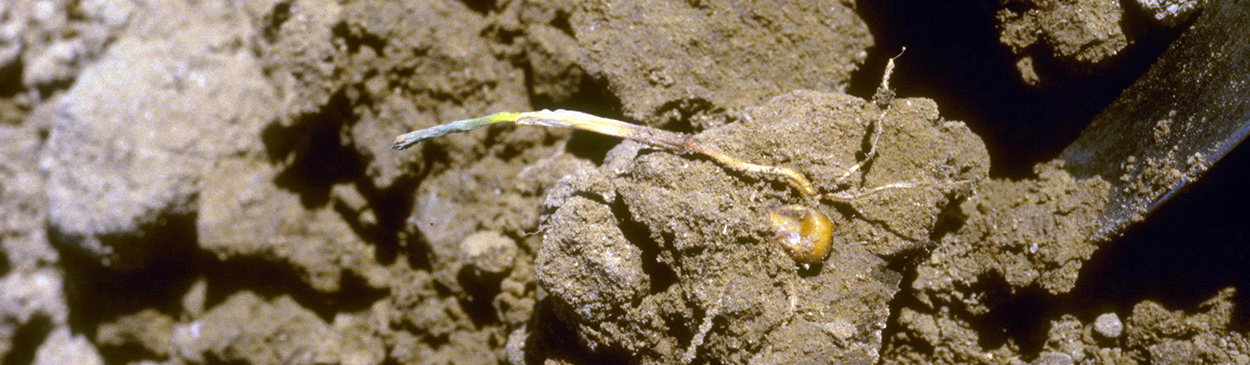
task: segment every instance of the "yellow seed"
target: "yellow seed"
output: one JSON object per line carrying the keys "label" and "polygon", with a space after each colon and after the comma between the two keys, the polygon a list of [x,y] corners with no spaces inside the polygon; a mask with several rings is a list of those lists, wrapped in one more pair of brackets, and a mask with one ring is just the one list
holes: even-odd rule
{"label": "yellow seed", "polygon": [[770,210],[769,217],[776,233],[776,239],[787,251],[794,260],[806,264],[814,264],[823,261],[830,251],[832,238],[832,223],[829,217],[823,213],[801,205],[784,205]]}

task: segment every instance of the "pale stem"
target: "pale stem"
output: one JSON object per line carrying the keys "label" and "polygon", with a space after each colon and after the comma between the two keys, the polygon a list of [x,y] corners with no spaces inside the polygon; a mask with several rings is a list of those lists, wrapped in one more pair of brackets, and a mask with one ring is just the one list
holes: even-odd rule
{"label": "pale stem", "polygon": [[422,141],[447,135],[451,133],[464,132],[494,124],[507,122],[524,125],[578,129],[631,140],[680,153],[694,153],[703,154],[729,167],[746,172],[771,176],[785,181],[805,196],[815,196],[816,192],[813,186],[803,175],[792,169],[776,166],[752,164],[730,156],[711,146],[701,143],[691,135],[646,127],[575,111],[565,110],[544,110],[520,113],[501,112],[481,117],[457,121],[412,132],[398,136],[393,143],[392,149],[402,150]]}

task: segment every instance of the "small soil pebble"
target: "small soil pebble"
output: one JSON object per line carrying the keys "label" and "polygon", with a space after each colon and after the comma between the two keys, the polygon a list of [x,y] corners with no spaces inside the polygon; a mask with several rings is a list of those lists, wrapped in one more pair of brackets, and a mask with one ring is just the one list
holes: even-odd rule
{"label": "small soil pebble", "polygon": [[1117,314],[1113,313],[1106,313],[1097,317],[1094,326],[1096,332],[1106,338],[1111,339],[1119,338],[1123,332],[1124,326]]}

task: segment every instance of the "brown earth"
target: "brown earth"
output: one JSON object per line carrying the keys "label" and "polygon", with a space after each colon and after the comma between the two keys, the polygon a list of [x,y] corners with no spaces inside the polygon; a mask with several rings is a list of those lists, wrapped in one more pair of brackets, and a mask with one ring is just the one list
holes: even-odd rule
{"label": "brown earth", "polygon": [[[1235,287],[1221,288],[1189,303],[1132,297],[1126,311],[1050,311],[1028,318],[1033,337],[1004,334],[987,325],[1018,300],[1058,302],[1081,290],[1087,266],[1108,243],[1090,239],[1110,186],[1099,179],[1074,179],[1058,160],[1037,165],[1033,178],[1015,181],[989,177],[991,157],[969,124],[948,120],[937,103],[921,97],[868,99],[845,94],[872,49],[874,35],[851,1],[790,2],[513,0],[496,2],[275,0],[254,1],[57,0],[0,3],[0,259],[0,363],[290,364],[889,363],[1244,363],[1250,352]],[[847,196],[890,184],[910,185],[856,198],[805,198],[770,177],[743,174],[703,156],[677,154],[582,132],[499,126],[438,139],[403,152],[388,149],[399,133],[496,111],[521,111],[558,105],[686,133],[746,161],[790,167],[810,178],[820,193]],[[1022,50],[1048,46],[1073,69],[1095,64],[1132,43],[1120,29],[1119,10],[1073,1],[1035,2],[1000,10],[1004,44]],[[833,253],[819,265],[796,264],[776,242],[766,212],[783,204],[801,204],[828,214],[835,224]]]}
{"label": "brown earth", "polygon": [[[824,361],[848,363],[875,363],[888,310],[886,304],[898,289],[899,273],[889,270],[881,257],[924,247],[932,229],[950,202],[963,198],[988,172],[985,149],[962,123],[941,120],[933,103],[920,99],[897,99],[886,110],[854,96],[795,90],[750,111],[747,120],[703,132],[696,137],[747,160],[786,165],[808,174],[821,192],[852,191],[906,181],[919,187],[891,190],[848,202],[806,202],[831,215],[834,222],[835,254],[812,269],[795,263],[772,238],[774,233],[766,218],[770,208],[802,201],[765,181],[729,173],[715,162],[649,150],[632,142],[616,147],[597,171],[580,171],[548,196],[544,244],[537,258],[538,284],[552,295],[557,317],[573,324],[580,343],[592,349],[627,353],[641,362],[687,363],[699,350],[721,363],[786,363]],[[877,155],[866,172],[853,173],[844,187],[836,181],[856,160],[873,122],[883,125]],[[905,202],[911,209],[891,209],[892,202]]]}

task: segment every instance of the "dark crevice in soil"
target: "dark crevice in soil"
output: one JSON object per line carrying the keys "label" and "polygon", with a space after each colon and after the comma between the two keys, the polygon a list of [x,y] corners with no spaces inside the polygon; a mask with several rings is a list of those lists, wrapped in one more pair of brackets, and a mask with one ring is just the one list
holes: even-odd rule
{"label": "dark crevice in soil", "polygon": [[[482,146],[489,146],[495,156],[504,161],[520,164],[532,164],[535,160],[532,155],[525,152],[535,149],[558,145],[565,135],[562,130],[550,128],[526,126],[502,125],[496,128],[488,128],[486,138],[482,141]],[[542,140],[532,144],[509,143],[509,139],[520,128],[544,128]]]}
{"label": "dark crevice in soil", "polygon": [[160,242],[154,244],[152,256],[156,259],[137,271],[123,271],[101,267],[96,259],[84,256],[76,250],[60,244],[55,245],[60,252],[65,274],[64,289],[69,309],[69,325],[74,332],[86,334],[88,338],[93,338],[98,325],[141,310],[151,308],[166,314],[174,314],[182,312],[179,300],[192,284],[198,269],[195,264],[195,249],[198,245],[194,215],[168,219],[165,227],[148,231],[152,237],[159,237]]}
{"label": "dark crevice in soil", "polygon": [[4,358],[0,358],[0,364],[25,365],[32,364],[38,348],[47,338],[53,328],[50,319],[44,316],[40,315],[33,317],[28,323],[16,329],[11,343],[12,349]]}
{"label": "dark crevice in soil", "polygon": [[[505,161],[511,161],[523,152],[522,147],[510,145],[506,143],[506,137],[514,133],[517,128],[521,128],[514,124],[508,123],[499,125],[493,128],[484,128],[485,135],[481,142],[481,146],[490,146],[503,145],[498,148],[493,148],[487,147],[487,150],[494,152],[493,155]],[[467,165],[472,165],[476,162],[468,162]]]}
{"label": "dark crevice in soil", "polygon": [[[0,251],[0,277],[6,276],[10,271],[12,267],[10,263],[8,258],[8,254]],[[3,189],[3,186],[0,186],[0,189]]]}
{"label": "dark crevice in soil", "polygon": [[432,271],[432,264],[429,258],[428,247],[425,243],[414,239],[406,246],[407,250],[405,255],[403,255],[409,267],[415,270]]}
{"label": "dark crevice in soil", "polygon": [[[251,291],[269,300],[282,296],[289,296],[302,307],[311,310],[326,322],[332,322],[336,314],[342,312],[355,312],[367,310],[374,302],[389,295],[388,291],[369,287],[363,279],[347,271],[343,271],[340,283],[340,288],[337,292],[328,294],[318,292],[301,279],[301,274],[293,267],[283,264],[275,263],[262,258],[247,257],[230,259],[222,261],[206,254],[199,257],[200,273],[209,281],[205,304],[210,308],[223,302],[230,296],[243,291]],[[172,297],[179,298],[180,294]]]}
{"label": "dark crevice in soil", "polygon": [[[867,181],[867,177],[875,164],[876,156],[869,156],[870,152],[875,153],[873,143],[873,139],[874,135],[884,133],[883,127],[884,119],[878,119],[867,126],[865,132],[861,138],[860,143],[860,150],[855,152],[855,159],[856,163],[863,163],[860,168],[858,183],[862,187]],[[878,139],[877,143],[881,143],[880,139]]]}
{"label": "dark crevice in soil", "polygon": [[470,9],[474,11],[483,15],[487,15],[491,11],[495,9],[497,4],[497,0],[462,0],[463,3]]}
{"label": "dark crevice in soil", "polygon": [[573,132],[565,148],[567,152],[576,157],[588,160],[597,165],[602,165],[607,153],[622,142],[620,138],[608,136],[591,132],[578,130]]}
{"label": "dark crevice in soil", "polygon": [[291,5],[289,1],[284,1],[275,4],[270,12],[265,17],[264,21],[265,25],[261,32],[265,41],[269,43],[277,43],[279,34],[282,26],[290,17],[291,13]]}
{"label": "dark crevice in soil", "polygon": [[0,98],[7,99],[12,98],[23,91],[25,88],[23,84],[21,76],[24,70],[24,64],[19,57],[7,67],[0,68]]}
{"label": "dark crevice in soil", "polygon": [[105,361],[106,364],[130,364],[139,363],[144,361],[155,362],[162,360],[169,360],[166,356],[162,356],[153,352],[145,347],[139,344],[131,342],[121,346],[103,345],[99,345],[98,349],[101,356]]}
{"label": "dark crevice in soil", "polygon": [[815,277],[820,274],[824,267],[824,261],[816,263],[810,264],[801,264],[797,266],[797,273],[798,277],[805,279]]}
{"label": "dark crevice in soil", "polygon": [[275,178],[275,184],[280,188],[299,194],[303,205],[307,208],[323,207],[328,203],[330,190],[334,184],[350,182],[364,175],[365,161],[344,139],[345,129],[355,122],[350,103],[344,93],[340,92],[334,95],[320,113],[304,117],[289,128],[273,123],[262,132],[262,138],[272,162],[288,161],[287,167]]}
{"label": "dark crevice in soil", "polygon": [[561,360],[565,363],[574,364],[621,365],[629,363],[629,357],[622,353],[613,353],[609,350],[596,354],[583,349],[578,343],[576,330],[560,320],[554,311],[552,297],[548,296],[537,303],[534,308],[534,313],[527,324],[527,328],[530,333],[524,345],[525,353],[525,365],[536,365],[548,363],[552,360]]}
{"label": "dark crevice in soil", "polygon": [[[887,358],[885,351],[898,345],[891,342],[903,337],[896,337],[902,330],[898,320],[903,308],[921,308],[925,306],[916,296],[916,292],[910,285],[919,275],[917,268],[931,253],[932,243],[937,241],[931,241],[931,244],[901,251],[894,255],[882,258],[886,260],[886,270],[901,274],[899,291],[888,301],[889,313],[881,334],[882,341],[879,354],[880,358]],[[922,346],[928,348],[928,344],[918,343],[908,343],[911,347]],[[927,351],[932,352],[931,347]]]}
{"label": "dark crevice in soil", "polygon": [[415,200],[413,196],[417,189],[420,181],[424,181],[430,170],[426,169],[415,176],[407,176],[395,180],[392,185],[384,189],[376,187],[371,180],[363,177],[356,180],[356,187],[368,202],[368,210],[374,214],[375,224],[369,225],[361,222],[357,213],[340,204],[336,204],[335,208],[345,219],[358,236],[376,246],[375,257],[381,265],[389,265],[397,259],[401,248],[401,232],[406,228],[407,218],[411,215]]}
{"label": "dark crevice in soil", "polygon": [[[369,225],[359,219],[359,213],[347,204],[341,201],[336,201],[333,205],[333,209],[342,217],[344,221],[354,233],[365,241],[374,243],[376,247],[375,256],[375,260],[384,265],[388,265],[394,262],[398,254],[398,245],[397,236],[393,235],[389,237],[376,225]],[[372,208],[366,208],[367,211],[373,211]]]}
{"label": "dark crevice in soil", "polygon": [[386,357],[382,360],[381,365],[401,365],[401,364],[398,359],[397,359],[393,357],[388,353]]}
{"label": "dark crevice in soil", "polygon": [[209,352],[205,358],[205,365],[250,365],[249,361],[243,360],[238,360],[230,361],[222,359],[218,357],[213,353]]}
{"label": "dark crevice in soil", "polygon": [[[425,161],[426,176],[435,175],[435,172],[440,172],[447,169],[451,164],[451,157],[445,146],[440,144],[439,141],[429,141],[429,143],[421,143],[415,148],[421,148],[421,154]],[[504,128],[507,126],[502,126],[498,128],[489,128],[487,130]]]}
{"label": "dark crevice in soil", "polygon": [[969,321],[972,329],[979,333],[979,343],[982,348],[993,349],[1005,345],[1008,339],[1012,339],[1019,347],[1019,353],[1028,356],[1036,356],[1045,345],[1050,327],[1050,320],[1058,319],[1061,314],[1050,303],[1050,299],[1054,297],[1040,287],[1032,286],[1014,290],[1000,275],[994,274],[982,278],[964,293],[981,293],[982,299],[990,309],[989,313],[981,316],[970,316]]}
{"label": "dark crevice in soil", "polygon": [[[993,160],[991,176],[1018,179],[1031,177],[1034,164],[1054,159],[1092,119],[1141,74],[1180,32],[1176,30],[1153,28],[1141,34],[1120,54],[1092,70],[1074,70],[1061,67],[1045,78],[1053,83],[1042,88],[1034,88],[1024,83],[1015,67],[1015,60],[1006,47],[999,43],[994,13],[998,4],[992,1],[940,2],[906,0],[902,1],[857,1],[856,10],[867,23],[875,42],[864,65],[853,75],[848,93],[866,98],[871,96],[879,84],[887,60],[906,47],[906,51],[897,61],[891,84],[901,97],[927,97],[936,101],[944,118],[964,122],[983,139]],[[1035,57],[1039,67],[1046,67],[1053,57]],[[1126,11],[1125,24],[1133,24],[1133,13]]]}
{"label": "dark crevice in soil", "polygon": [[501,283],[506,275],[502,274],[475,273],[473,268],[465,265],[457,274],[457,280],[464,289],[466,296],[458,296],[460,306],[477,328],[483,328],[490,325],[498,324],[500,320],[496,314],[492,301],[501,291]]}
{"label": "dark crevice in soil", "polygon": [[420,231],[422,229],[416,224],[411,224],[405,216],[400,224],[404,227],[412,230],[403,232],[400,238],[404,240],[405,244],[401,246],[405,249],[405,256],[409,267],[418,270],[423,270],[429,272],[433,271],[432,253],[431,244],[425,240]]}
{"label": "dark crevice in soil", "polygon": [[688,349],[695,335],[695,329],[685,323],[692,323],[693,326],[698,326],[694,322],[693,318],[702,318],[706,315],[706,311],[694,307],[692,313],[670,313],[663,316],[663,319],[668,330],[666,334],[679,340],[678,348],[683,349]]}
{"label": "dark crevice in soil", "polygon": [[[899,335],[907,332],[898,322],[903,308],[924,308],[925,304],[916,298],[914,289],[908,285],[918,277],[918,273],[913,269],[898,272],[902,273],[901,288],[887,303],[889,310],[889,314],[885,323],[885,328],[881,331],[882,341],[879,351],[879,358],[884,359],[890,358],[886,351],[904,346],[915,348],[918,353],[932,354],[934,349],[928,344],[921,341],[906,341],[907,337]],[[898,343],[905,340],[907,343]],[[894,261],[890,261],[891,267]]]}
{"label": "dark crevice in soil", "polygon": [[916,271],[917,267],[925,261],[931,253],[933,247],[937,245],[935,241],[927,244],[918,246],[902,250],[892,255],[883,258],[886,262],[886,270],[900,273],[903,277],[900,283],[900,292],[896,297],[904,295],[904,291],[911,291],[909,284],[919,275]]}
{"label": "dark crevice in soil", "polygon": [[453,290],[444,283],[438,280],[432,281],[433,287],[438,297],[451,297],[457,295],[457,292]]}
{"label": "dark crevice in soil", "polygon": [[576,38],[576,34],[569,20],[570,14],[563,11],[557,11],[556,15],[549,25],[559,30],[564,34],[572,38]]}
{"label": "dark crevice in soil", "polygon": [[[524,29],[518,28],[511,28],[507,26],[502,26],[499,21],[492,17],[487,20],[491,22],[487,27],[483,28],[479,35],[483,38],[491,40],[497,45],[512,47],[517,47],[524,46],[517,44],[525,41],[526,34]],[[524,53],[516,52],[507,55],[503,57],[515,62],[524,58]],[[488,11],[494,9],[493,5]]]}
{"label": "dark crevice in soil", "polygon": [[73,85],[76,78],[72,78],[65,80],[58,80],[44,84],[39,84],[35,89],[38,91],[39,99],[50,99],[53,95],[68,89]]}
{"label": "dark crevice in soil", "polygon": [[[532,232],[502,232],[504,236],[509,238],[516,242],[519,249],[518,257],[522,260],[532,263],[537,255],[541,245],[542,237],[539,233],[541,232],[541,222],[539,227]],[[531,239],[536,239],[536,241],[531,241]]]}
{"label": "dark crevice in soil", "polygon": [[659,257],[663,249],[659,243],[654,240],[649,227],[642,223],[635,221],[623,199],[616,199],[611,205],[611,209],[626,240],[641,249],[642,269],[649,279],[650,285],[649,293],[653,295],[666,291],[669,287],[676,283],[678,279],[677,275],[671,267],[659,261]]}
{"label": "dark crevice in soil", "polygon": [[949,202],[939,213],[933,229],[928,237],[929,241],[935,245],[940,242],[947,234],[955,233],[960,230],[967,221],[968,217],[963,211],[961,207],[970,197],[968,196],[959,196]]}
{"label": "dark crevice in soil", "polygon": [[[1031,358],[1040,353],[1046,342],[1051,320],[1059,318],[1060,312],[1050,303],[1054,297],[1040,287],[1032,286],[1013,290],[1001,276],[995,273],[984,276],[971,287],[957,286],[957,292],[980,295],[991,311],[982,315],[973,314],[959,303],[948,303],[938,300],[931,305],[920,301],[908,284],[917,278],[915,268],[903,272],[903,289],[890,302],[891,313],[883,333],[882,356],[885,350],[908,346],[914,348],[913,352],[933,353],[934,349],[928,343],[908,341],[906,337],[899,334],[910,332],[900,327],[898,320],[902,308],[911,308],[922,314],[932,315],[937,319],[945,317],[964,322],[977,334],[978,347],[985,349],[998,349],[1011,341],[1019,347],[1018,353]],[[937,313],[929,308],[943,308],[943,313]]]}
{"label": "dark crevice in soil", "polygon": [[362,47],[368,47],[379,57],[383,58],[387,41],[381,36],[372,33],[367,30],[358,29],[350,25],[346,22],[340,22],[333,27],[332,32],[335,38],[342,39],[347,49],[347,54],[355,54],[359,53]]}

